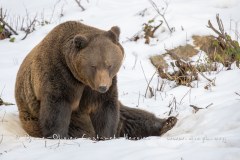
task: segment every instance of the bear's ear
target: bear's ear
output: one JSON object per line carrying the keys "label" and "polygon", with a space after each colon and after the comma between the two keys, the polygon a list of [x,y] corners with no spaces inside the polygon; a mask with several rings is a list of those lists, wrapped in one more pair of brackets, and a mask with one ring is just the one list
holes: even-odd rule
{"label": "bear's ear", "polygon": [[109,30],[112,31],[119,39],[120,32],[120,28],[118,26],[114,26]]}
{"label": "bear's ear", "polygon": [[115,43],[119,41],[120,29],[118,26],[113,26],[108,32],[109,37],[115,42]]}
{"label": "bear's ear", "polygon": [[88,43],[88,39],[84,36],[80,35],[76,35],[73,40],[74,44],[77,49],[81,49],[86,47]]}

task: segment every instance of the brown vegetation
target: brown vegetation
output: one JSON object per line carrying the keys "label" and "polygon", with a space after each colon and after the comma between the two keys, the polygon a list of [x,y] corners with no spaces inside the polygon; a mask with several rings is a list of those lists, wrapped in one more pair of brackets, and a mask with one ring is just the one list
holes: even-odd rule
{"label": "brown vegetation", "polygon": [[[160,55],[156,55],[149,58],[151,62],[157,69],[160,77],[164,79],[167,79],[171,81],[175,81],[177,85],[182,85],[191,86],[191,82],[198,79],[197,69],[189,62],[188,62],[191,57],[195,56],[198,52],[194,47],[188,44],[186,45],[177,47],[171,50],[167,50],[166,54]],[[168,65],[165,59],[167,55],[173,60],[170,64],[171,66]],[[169,67],[172,67],[173,71],[174,72],[169,72]]]}
{"label": "brown vegetation", "polygon": [[[177,85],[182,85],[191,86],[191,82],[198,79],[198,74],[202,75],[205,78],[212,84],[214,84],[214,81],[207,78],[203,73],[209,71],[217,71],[217,63],[222,63],[227,69],[231,69],[231,65],[234,61],[239,67],[240,55],[240,47],[237,41],[232,40],[232,39],[225,31],[221,20],[217,14],[216,18],[219,30],[213,27],[213,26],[209,20],[208,24],[211,29],[219,36],[217,37],[212,35],[204,36],[200,36],[196,35],[192,36],[194,46],[187,44],[184,46],[180,46],[170,50],[166,50],[167,52],[161,55],[157,55],[150,57],[150,61],[156,68],[160,77],[171,81],[175,81]],[[197,61],[194,65],[191,61],[191,58],[201,51],[204,51],[207,56],[204,63],[197,63]],[[168,64],[166,61],[166,56],[168,56],[173,60]],[[171,73],[169,70],[171,66]]]}

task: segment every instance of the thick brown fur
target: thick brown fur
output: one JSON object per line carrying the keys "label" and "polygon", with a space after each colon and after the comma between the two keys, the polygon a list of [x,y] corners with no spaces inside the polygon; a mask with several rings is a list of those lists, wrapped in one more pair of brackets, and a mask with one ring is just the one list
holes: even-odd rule
{"label": "thick brown fur", "polygon": [[[56,133],[60,138],[77,137],[109,137],[126,135],[143,137],[150,136],[158,136],[172,128],[176,122],[175,120],[170,126],[166,124],[166,120],[159,119],[150,113],[135,109],[131,109],[124,106],[118,101],[117,79],[116,75],[121,65],[124,55],[123,47],[118,42],[120,31],[118,27],[112,27],[109,31],[105,31],[95,28],[74,21],[70,21],[59,25],[52,30],[27,56],[23,62],[17,75],[15,90],[15,95],[21,122],[24,129],[30,136],[39,137],[52,137]],[[164,131],[161,129],[165,127]]]}

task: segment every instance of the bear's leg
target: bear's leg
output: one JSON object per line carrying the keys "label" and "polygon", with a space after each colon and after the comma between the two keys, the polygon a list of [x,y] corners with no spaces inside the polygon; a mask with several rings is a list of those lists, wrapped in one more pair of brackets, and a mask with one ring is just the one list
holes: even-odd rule
{"label": "bear's leg", "polygon": [[[42,137],[42,133],[39,124],[38,117],[39,113],[38,110],[40,107],[39,101],[37,101],[37,100],[33,94],[29,94],[31,93],[31,89],[30,87],[26,87],[26,84],[29,84],[29,81],[25,80],[24,83],[25,84],[19,84],[20,86],[24,86],[22,87],[17,87],[16,90],[16,100],[19,112],[19,117],[23,128],[27,133],[29,136],[36,137]],[[28,95],[25,95],[25,93],[28,93]]]}
{"label": "bear's leg", "polygon": [[24,129],[27,133],[29,136],[38,137],[42,137],[41,131],[39,125],[38,119],[36,117],[32,117],[30,113],[29,112],[29,111],[21,109],[20,111],[19,109],[19,115],[21,122],[22,125]]}
{"label": "bear's leg", "polygon": [[131,108],[124,106],[120,104],[120,121],[118,127],[118,136],[122,137],[124,136],[132,139],[136,139],[151,136],[159,136],[163,134],[169,130],[176,124],[177,120],[175,117],[171,117],[166,120],[167,119],[160,119],[156,117],[152,114],[148,112],[138,109]]}
{"label": "bear's leg", "polygon": [[175,117],[171,117],[167,118],[165,122],[164,122],[160,132],[160,135],[162,135],[168,131],[173,128],[177,121],[177,118]]}
{"label": "bear's leg", "polygon": [[94,138],[95,136],[95,132],[93,127],[92,122],[89,115],[87,114],[80,113],[80,111],[76,111],[72,113],[71,120],[69,127],[69,136],[73,137],[74,138]]}
{"label": "bear's leg", "polygon": [[91,119],[96,133],[96,137],[99,139],[112,138],[115,136],[117,130],[117,126],[119,121],[119,108],[118,104],[112,101],[106,101],[108,102],[104,102],[101,106],[98,107],[97,111],[93,114],[91,115]]}
{"label": "bear's leg", "polygon": [[59,138],[68,138],[68,130],[72,111],[69,103],[60,97],[56,97],[52,95],[45,95],[43,99],[41,100],[40,105],[39,121],[41,130],[44,137],[49,138],[53,138],[57,136]]}

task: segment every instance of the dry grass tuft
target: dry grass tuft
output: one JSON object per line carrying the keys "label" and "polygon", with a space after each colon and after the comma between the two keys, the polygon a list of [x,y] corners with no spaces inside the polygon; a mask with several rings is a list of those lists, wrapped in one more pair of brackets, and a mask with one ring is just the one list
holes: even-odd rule
{"label": "dry grass tuft", "polygon": [[[151,63],[157,68],[158,73],[161,78],[166,79],[171,81],[175,81],[177,85],[180,85],[191,86],[191,82],[198,79],[197,69],[189,62],[190,58],[196,55],[197,55],[198,51],[192,45],[186,44],[188,45],[177,47],[171,50],[167,50],[166,54],[152,56],[150,59]],[[171,62],[169,66],[165,59],[166,56],[170,56],[170,57],[173,61]],[[173,71],[174,72],[169,72],[169,67],[172,67]]]}
{"label": "dry grass tuft", "polygon": [[168,65],[165,59],[164,60],[165,55],[153,55],[155,56],[151,56],[150,59],[151,63],[157,68],[160,68],[163,69],[166,73],[168,69]]}
{"label": "dry grass tuft", "polygon": [[209,60],[211,60],[213,62],[217,62],[222,63],[225,67],[229,67],[232,63],[231,61],[232,58],[227,54],[218,41],[218,39],[211,35],[207,36],[198,36],[195,35],[191,37],[195,40],[193,42],[199,49],[205,52],[208,56]]}
{"label": "dry grass tuft", "polygon": [[[196,53],[200,52],[194,48],[195,47],[189,44],[184,45],[186,46],[180,46],[175,48],[171,50],[168,50],[167,53],[171,55],[172,58],[176,60],[179,59],[183,59],[185,61],[191,60],[188,58],[190,58],[194,56],[198,54]],[[175,56],[176,54],[177,56],[177,57]],[[172,54],[173,53],[175,54]]]}

